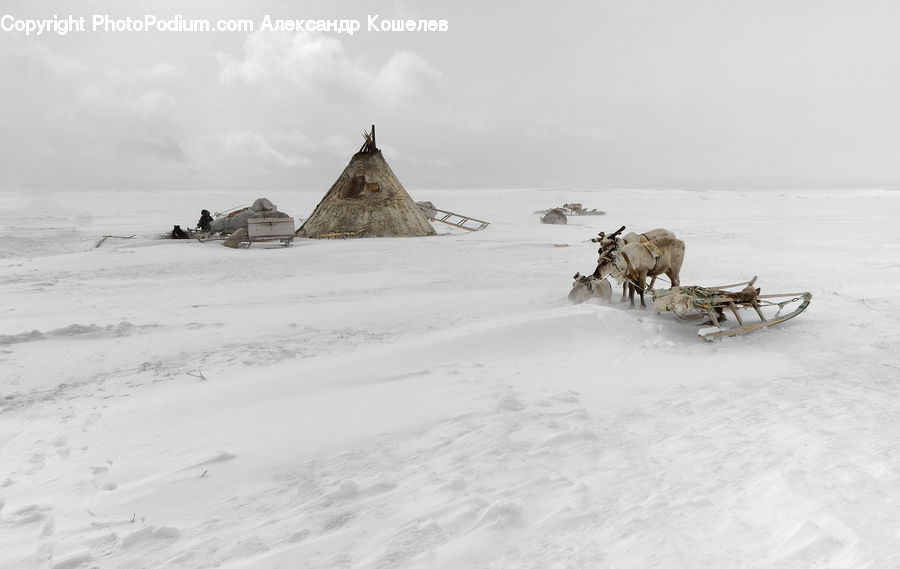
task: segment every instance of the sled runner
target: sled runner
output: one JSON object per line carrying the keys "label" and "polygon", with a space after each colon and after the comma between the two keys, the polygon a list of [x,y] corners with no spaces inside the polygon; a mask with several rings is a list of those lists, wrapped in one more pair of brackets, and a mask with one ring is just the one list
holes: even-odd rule
{"label": "sled runner", "polygon": [[[700,329],[698,335],[708,340],[748,333],[781,323],[796,316],[805,310],[809,304],[812,296],[810,292],[771,294],[762,295],[759,288],[752,287],[758,277],[754,277],[750,281],[717,287],[679,286],[664,290],[652,290],[655,313],[666,311],[673,312],[676,318],[683,320],[699,320],[708,317],[711,325]],[[726,325],[726,310],[734,317],[734,325]],[[745,322],[744,316],[755,316],[759,321]]]}
{"label": "sled runner", "polygon": [[429,220],[439,222],[472,232],[484,229],[491,223],[452,212],[436,208],[429,202],[416,202],[423,213]]}

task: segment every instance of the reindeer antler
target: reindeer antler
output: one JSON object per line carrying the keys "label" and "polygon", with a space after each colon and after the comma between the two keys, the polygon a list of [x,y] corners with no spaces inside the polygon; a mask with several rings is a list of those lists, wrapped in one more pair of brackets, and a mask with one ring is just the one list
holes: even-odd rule
{"label": "reindeer antler", "polygon": [[610,239],[614,240],[617,236],[625,230],[625,226],[621,226],[618,230],[609,235],[606,235],[605,232],[600,232],[597,237],[591,239],[591,242],[600,242],[605,240]]}

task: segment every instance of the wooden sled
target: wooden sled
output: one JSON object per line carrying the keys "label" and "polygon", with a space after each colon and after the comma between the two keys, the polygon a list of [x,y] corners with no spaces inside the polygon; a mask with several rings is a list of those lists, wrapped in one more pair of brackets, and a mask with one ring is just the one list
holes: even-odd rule
{"label": "wooden sled", "polygon": [[316,237],[322,239],[340,239],[359,238],[364,236],[367,230],[368,229],[364,228],[359,230],[353,231],[336,231],[325,233],[320,234]]}
{"label": "wooden sled", "polygon": [[[758,278],[754,276],[751,280],[736,284],[714,287],[684,286],[673,287],[669,289],[651,291],[654,301],[654,312],[671,311],[678,320],[691,320],[709,318],[706,326],[698,331],[698,335],[706,340],[739,335],[755,331],[784,322],[803,312],[808,306],[811,300],[812,294],[808,292],[772,294],[761,295],[759,288],[752,287]],[[734,319],[734,325],[726,325],[726,311],[730,312]],[[749,314],[757,317],[759,321],[745,322],[744,317]],[[785,308],[792,308],[791,312],[785,312]]]}
{"label": "wooden sled", "polygon": [[107,235],[103,235],[101,239],[95,244],[95,248],[99,248],[106,240],[110,238],[121,239],[130,239],[136,236],[135,235],[127,236]]}

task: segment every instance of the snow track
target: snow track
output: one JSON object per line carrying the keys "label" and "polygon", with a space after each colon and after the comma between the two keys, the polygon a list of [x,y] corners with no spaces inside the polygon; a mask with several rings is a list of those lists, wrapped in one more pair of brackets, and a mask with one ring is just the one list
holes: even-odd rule
{"label": "snow track", "polygon": [[[215,244],[160,242],[149,238],[156,226],[133,228],[145,236],[93,249],[94,234],[128,230],[77,212],[64,196],[46,203],[31,232],[45,238],[30,251],[26,239],[0,257],[0,367],[0,567],[221,567],[396,568],[886,567],[899,565],[900,469],[898,465],[900,334],[896,327],[900,234],[888,212],[900,210],[900,194],[889,192],[762,194],[667,192],[445,192],[413,195],[493,221],[483,233],[411,240],[301,241],[287,249],[229,250]],[[617,305],[566,303],[572,273],[591,271],[597,248],[586,239],[622,224],[673,229],[688,245],[682,279],[689,284],[723,284],[758,274],[764,290],[812,290],[814,301],[805,315],[770,330],[709,344],[696,339],[695,328]],[[877,250],[857,240],[843,241],[844,252],[868,277],[850,280],[815,253],[829,233],[879,235]],[[541,226],[530,212],[570,200],[606,209],[607,217],[579,218],[570,226]],[[288,211],[305,214],[319,196],[309,195],[296,204],[271,196]],[[54,233],[84,236],[53,253],[45,237]],[[727,224],[709,224],[723,210],[742,212]],[[159,227],[172,224],[159,212]]]}

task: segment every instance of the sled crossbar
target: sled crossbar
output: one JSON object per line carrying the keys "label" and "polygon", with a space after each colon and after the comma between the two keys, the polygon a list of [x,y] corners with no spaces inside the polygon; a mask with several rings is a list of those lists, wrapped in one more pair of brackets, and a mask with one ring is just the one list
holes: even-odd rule
{"label": "sled crossbar", "polygon": [[482,230],[488,226],[489,222],[484,221],[445,210],[420,206],[420,208],[427,218],[433,221],[436,221],[462,229],[469,231],[477,231]]}

